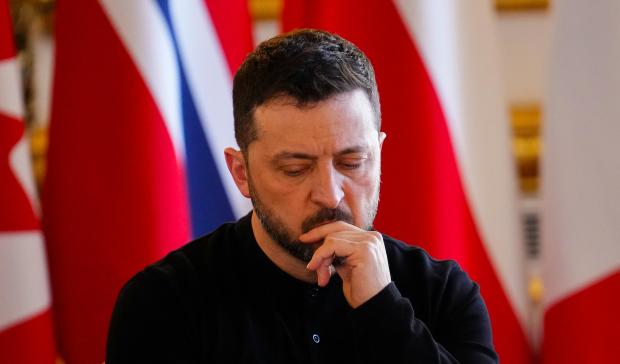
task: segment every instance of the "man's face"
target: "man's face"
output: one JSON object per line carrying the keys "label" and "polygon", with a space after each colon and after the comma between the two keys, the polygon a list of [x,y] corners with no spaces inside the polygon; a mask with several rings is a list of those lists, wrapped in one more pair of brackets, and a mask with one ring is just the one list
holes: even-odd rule
{"label": "man's face", "polygon": [[291,98],[281,98],[267,103],[257,108],[254,115],[258,138],[248,146],[248,184],[255,212],[264,230],[291,255],[308,262],[317,246],[298,243],[298,237],[316,226],[341,219],[364,229],[370,229],[377,210],[380,179],[380,151],[384,134],[377,131],[371,105],[366,96],[361,90],[336,95],[309,107],[298,108]]}

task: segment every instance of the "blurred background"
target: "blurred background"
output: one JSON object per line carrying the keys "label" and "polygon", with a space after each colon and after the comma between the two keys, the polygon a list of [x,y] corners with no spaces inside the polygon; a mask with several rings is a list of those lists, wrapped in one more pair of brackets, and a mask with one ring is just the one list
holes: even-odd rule
{"label": "blurred background", "polygon": [[620,89],[620,2],[610,0],[593,3],[575,0],[396,0],[392,1],[232,0],[154,1],[0,0],[0,355],[0,363],[102,363],[107,325],[117,291],[133,274],[182,244],[250,211],[251,205],[237,193],[223,161],[223,148],[235,144],[232,123],[231,85],[234,72],[255,45],[281,32],[303,27],[321,28],[338,33],[358,45],[374,64],[381,97],[384,129],[388,135],[383,154],[383,187],[376,229],[423,248],[438,258],[457,260],[480,286],[492,318],[496,346],[503,363],[552,363],[613,362],[620,356],[617,307],[620,303],[620,169],[620,103],[616,102]]}

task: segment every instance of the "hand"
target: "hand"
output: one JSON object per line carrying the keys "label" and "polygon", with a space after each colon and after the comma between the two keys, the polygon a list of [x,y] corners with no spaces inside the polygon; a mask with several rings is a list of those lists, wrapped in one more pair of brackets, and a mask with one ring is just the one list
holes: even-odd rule
{"label": "hand", "polygon": [[317,282],[319,286],[326,286],[334,270],[342,279],[345,298],[352,307],[356,308],[377,294],[391,282],[389,268],[382,235],[375,231],[367,231],[342,221],[338,221],[317,227],[298,237],[302,243],[314,243],[323,240],[323,244],[317,249],[306,268],[317,272]]}

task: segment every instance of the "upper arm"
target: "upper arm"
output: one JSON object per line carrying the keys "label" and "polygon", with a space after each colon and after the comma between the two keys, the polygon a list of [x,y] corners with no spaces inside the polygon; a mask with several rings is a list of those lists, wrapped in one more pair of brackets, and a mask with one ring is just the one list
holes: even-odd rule
{"label": "upper arm", "polygon": [[438,314],[441,329],[437,335],[443,346],[455,356],[465,362],[497,362],[497,356],[494,350],[490,320],[487,309],[477,284],[471,280],[465,272],[455,264],[449,271],[441,301],[441,308]]}

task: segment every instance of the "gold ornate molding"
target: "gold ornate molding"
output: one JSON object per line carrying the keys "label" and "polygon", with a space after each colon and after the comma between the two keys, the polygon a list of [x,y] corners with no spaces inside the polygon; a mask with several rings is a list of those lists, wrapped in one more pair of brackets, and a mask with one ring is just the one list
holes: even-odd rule
{"label": "gold ornate molding", "polygon": [[32,167],[35,180],[40,191],[44,181],[46,173],[46,161],[48,146],[48,138],[49,136],[47,127],[37,127],[30,128],[30,146],[32,162]]}
{"label": "gold ornate molding", "polygon": [[548,9],[550,0],[496,0],[495,3],[496,9],[499,11],[517,11],[540,10],[544,10]]}
{"label": "gold ornate molding", "polygon": [[249,7],[251,16],[255,20],[279,20],[283,4],[283,0],[249,0]]}
{"label": "gold ornate molding", "polygon": [[520,188],[523,193],[534,193],[538,192],[539,184],[539,161],[541,150],[540,128],[541,124],[541,108],[539,104],[523,104],[512,106],[510,110],[512,128],[513,132],[513,151],[517,164],[518,175]]}
{"label": "gold ornate molding", "polygon": [[54,22],[53,16],[55,7],[55,0],[10,0],[9,3],[13,19],[14,31],[19,37],[23,33],[27,33],[34,26],[48,34],[53,34]]}

